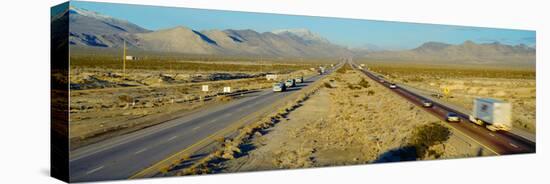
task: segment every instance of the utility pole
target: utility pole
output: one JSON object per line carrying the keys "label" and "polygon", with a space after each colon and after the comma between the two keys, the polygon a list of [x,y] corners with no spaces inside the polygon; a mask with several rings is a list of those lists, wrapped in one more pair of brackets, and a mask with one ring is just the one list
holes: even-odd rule
{"label": "utility pole", "polygon": [[126,66],[126,42],[124,39],[123,46],[123,78],[126,78],[126,74],[125,70]]}

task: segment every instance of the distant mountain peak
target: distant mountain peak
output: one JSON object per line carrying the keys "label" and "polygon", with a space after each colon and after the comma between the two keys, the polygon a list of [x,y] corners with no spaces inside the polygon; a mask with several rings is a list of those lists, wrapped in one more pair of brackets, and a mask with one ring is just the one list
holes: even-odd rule
{"label": "distant mountain peak", "polygon": [[440,42],[430,41],[431,42],[426,42],[420,46],[412,50],[424,52],[429,51],[440,51],[452,45],[450,44]]}
{"label": "distant mountain peak", "polygon": [[329,41],[323,37],[315,33],[314,33],[308,29],[304,28],[297,28],[293,29],[284,29],[274,30],[270,32],[278,35],[289,34],[291,34],[297,36],[305,40],[310,41],[318,41],[324,43],[329,43]]}
{"label": "distant mountain peak", "polygon": [[180,25],[178,25],[178,26],[170,28],[158,30],[159,31],[174,31],[178,32],[183,31],[189,32],[193,31],[193,30],[187,27]]}
{"label": "distant mountain peak", "polygon": [[464,46],[469,45],[478,45],[476,43],[470,40],[465,40],[467,41],[464,41],[462,45],[466,45]]}
{"label": "distant mountain peak", "polygon": [[77,14],[82,16],[91,17],[89,18],[104,19],[113,19],[113,17],[112,17],[92,11],[81,8],[80,8],[73,6],[69,6],[69,13],[72,14]]}
{"label": "distant mountain peak", "polygon": [[296,28],[292,29],[281,29],[270,31],[273,33],[278,34],[288,32],[298,34],[313,34],[309,29],[303,28]]}
{"label": "distant mountain peak", "polygon": [[121,47],[124,40],[130,46],[137,46],[138,42],[130,35],[137,33],[145,33],[150,31],[126,20],[119,19],[93,11],[73,6],[69,6],[67,13],[70,24],[69,31],[70,33],[69,44],[74,45],[105,47]]}

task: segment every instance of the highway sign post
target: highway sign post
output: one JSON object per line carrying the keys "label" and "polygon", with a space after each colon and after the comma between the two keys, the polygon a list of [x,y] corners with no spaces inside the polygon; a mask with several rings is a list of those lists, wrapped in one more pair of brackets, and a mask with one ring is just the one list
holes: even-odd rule
{"label": "highway sign post", "polygon": [[447,97],[450,93],[450,89],[448,87],[444,87],[443,90],[443,94]]}
{"label": "highway sign post", "polygon": [[230,93],[231,91],[231,87],[224,87],[223,90],[224,93]]}
{"label": "highway sign post", "polygon": [[205,100],[206,95],[209,90],[209,86],[207,85],[202,85],[202,91],[204,92],[204,96],[200,96],[200,100],[203,101]]}
{"label": "highway sign post", "polygon": [[122,71],[124,80],[126,77],[126,42],[124,39],[123,44],[123,66]]}

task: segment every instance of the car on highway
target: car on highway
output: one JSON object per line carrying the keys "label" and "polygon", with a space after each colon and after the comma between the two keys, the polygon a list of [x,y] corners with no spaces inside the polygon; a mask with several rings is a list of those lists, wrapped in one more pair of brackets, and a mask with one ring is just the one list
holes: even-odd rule
{"label": "car on highway", "polygon": [[278,83],[274,83],[272,89],[275,92],[282,92],[286,90],[286,85],[284,83],[280,82]]}
{"label": "car on highway", "polygon": [[379,80],[380,83],[384,83],[385,81],[382,79]]}
{"label": "car on highway", "polygon": [[296,79],[289,79],[284,83],[286,87],[294,87],[296,83],[295,80]]}
{"label": "car on highway", "polygon": [[398,88],[397,87],[397,85],[393,83],[389,85],[389,88],[394,89]]}
{"label": "car on highway", "polygon": [[459,115],[453,112],[448,112],[446,115],[446,121],[449,122],[459,122],[461,121],[459,116],[457,116]]}
{"label": "car on highway", "polygon": [[474,117],[476,116],[470,115],[469,116],[469,121],[478,125],[483,126],[484,124],[485,123],[481,120]]}
{"label": "car on highway", "polygon": [[304,81],[303,76],[299,77],[298,77],[294,79],[296,83],[303,83]]}
{"label": "car on highway", "polygon": [[433,107],[433,102],[427,100],[423,100],[422,102],[422,106],[427,108],[432,107]]}

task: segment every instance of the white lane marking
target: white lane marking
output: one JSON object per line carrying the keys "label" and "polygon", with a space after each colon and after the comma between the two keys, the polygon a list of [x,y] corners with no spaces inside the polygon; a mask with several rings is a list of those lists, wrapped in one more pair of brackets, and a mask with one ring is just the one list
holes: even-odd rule
{"label": "white lane marking", "polygon": [[494,137],[495,135],[492,133],[488,133],[489,135]]}
{"label": "white lane marking", "polygon": [[243,111],[243,108],[239,108],[238,107],[237,112],[239,112]]}
{"label": "white lane marking", "polygon": [[171,141],[178,137],[179,136],[174,136],[172,137],[167,140],[167,141]]}
{"label": "white lane marking", "polygon": [[228,117],[234,115],[232,113],[228,113],[223,116],[227,116]]}
{"label": "white lane marking", "polygon": [[510,145],[516,148],[520,148],[518,146],[512,143],[509,143]]}
{"label": "white lane marking", "polygon": [[104,166],[100,166],[100,167],[93,169],[85,173],[88,174],[86,175],[91,174],[100,170],[103,168],[104,168]]}
{"label": "white lane marking", "polygon": [[201,127],[199,126],[196,127],[191,130],[195,131]]}
{"label": "white lane marking", "polygon": [[218,120],[218,118],[215,118],[206,123],[207,124],[213,123],[214,122]]}
{"label": "white lane marking", "polygon": [[147,150],[147,148],[144,148],[135,152],[134,153],[134,154],[138,154]]}

